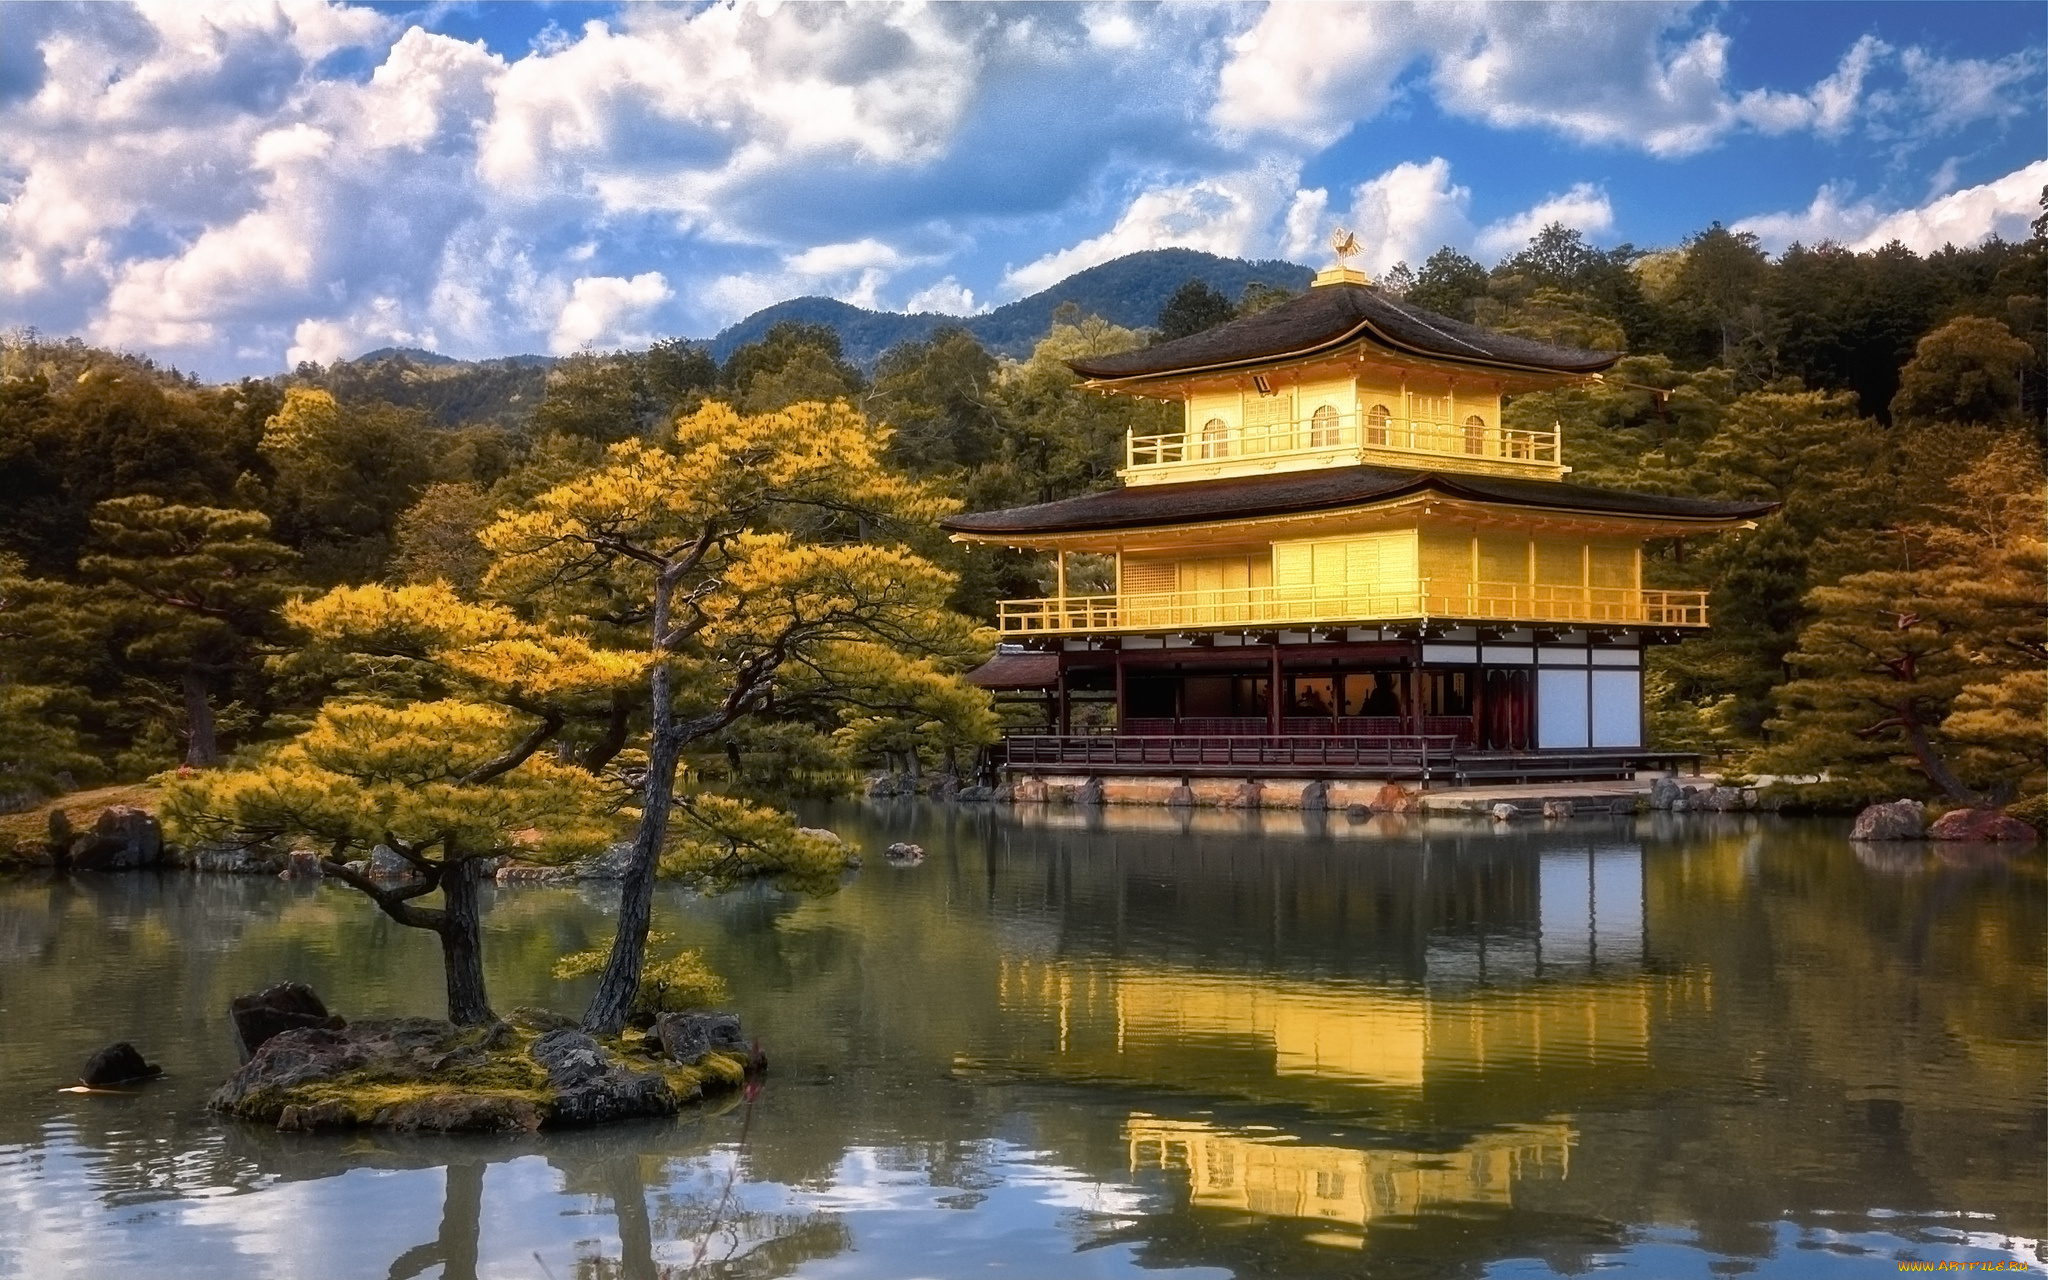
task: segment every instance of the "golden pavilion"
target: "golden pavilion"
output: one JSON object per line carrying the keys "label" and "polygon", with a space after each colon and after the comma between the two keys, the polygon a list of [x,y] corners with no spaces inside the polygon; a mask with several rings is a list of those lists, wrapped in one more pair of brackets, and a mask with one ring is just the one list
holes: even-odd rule
{"label": "golden pavilion", "polygon": [[[1413,306],[1373,289],[1357,270],[1325,270],[1303,296],[1201,333],[1138,350],[1069,362],[1091,390],[1180,403],[1180,430],[1127,437],[1121,487],[1037,505],[955,516],[944,523],[955,539],[1052,552],[1056,566],[1054,595],[999,604],[1000,652],[973,677],[990,688],[1040,692],[1050,709],[1045,732],[1011,737],[1003,764],[1030,772],[1258,777],[1614,777],[1670,761],[1644,751],[1642,651],[1701,632],[1709,623],[1705,593],[1644,587],[1644,542],[1747,527],[1771,505],[1623,492],[1572,483],[1561,430],[1506,426],[1502,406],[1516,394],[1596,381],[1619,357],[1481,329]],[[1112,566],[1108,592],[1070,591],[1070,557]],[[1076,726],[1076,704],[1094,705],[1093,724]]]}

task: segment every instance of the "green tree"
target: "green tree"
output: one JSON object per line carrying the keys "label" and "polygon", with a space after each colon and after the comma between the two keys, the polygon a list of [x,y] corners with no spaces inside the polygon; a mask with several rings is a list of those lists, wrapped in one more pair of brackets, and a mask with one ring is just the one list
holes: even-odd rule
{"label": "green tree", "polygon": [[971,467],[985,463],[996,455],[1004,425],[993,396],[999,364],[966,329],[947,325],[934,331],[927,340],[902,343],[886,352],[877,363],[873,387],[865,401],[869,412],[891,426],[890,459],[914,474],[929,475],[957,467]]}
{"label": "green tree", "polygon": [[[644,434],[661,422],[667,396],[657,395],[649,383],[647,361],[625,352],[601,354],[579,353],[562,359],[548,373],[544,396],[533,413],[532,425],[537,432],[571,436],[605,445]],[[674,352],[664,349],[663,370],[681,374],[688,364],[670,359]]]}
{"label": "green tree", "polygon": [[428,428],[424,413],[378,404],[342,406],[326,391],[292,387],[280,408],[265,424],[260,450],[274,472],[268,503],[278,540],[298,550],[304,559],[303,576],[321,585],[370,577],[382,569],[395,521],[427,483],[430,463],[425,441]]}
{"label": "green tree", "polygon": [[490,560],[477,535],[495,518],[496,506],[489,493],[475,484],[438,483],[426,488],[415,503],[397,520],[393,570],[400,579],[417,584],[444,580],[466,594],[475,594]]}
{"label": "green tree", "polygon": [[1488,272],[1479,262],[1446,245],[1431,255],[1416,274],[1414,282],[1404,295],[1404,301],[1421,308],[1454,318],[1467,320],[1471,318],[1471,301],[1487,296]]}
{"label": "green tree", "polygon": [[1197,277],[1189,280],[1178,289],[1161,308],[1155,322],[1158,341],[1170,341],[1210,329],[1235,318],[1236,309],[1227,296]]}
{"label": "green tree", "polygon": [[643,963],[654,877],[668,841],[679,761],[689,746],[768,709],[784,668],[821,664],[824,651],[849,642],[872,642],[913,653],[963,648],[967,622],[943,608],[950,576],[904,547],[905,530],[925,526],[955,505],[885,467],[886,436],[845,405],[802,404],[782,412],[744,417],[715,401],[679,423],[661,448],[637,441],[615,445],[599,469],[548,492],[486,531],[484,540],[497,556],[486,588],[554,617],[600,616],[638,623],[648,668],[648,742],[638,827],[621,893],[620,923],[612,953],[584,1022],[593,1031],[616,1031],[631,1010]]}
{"label": "green tree", "polygon": [[256,642],[274,632],[294,553],[269,538],[270,521],[258,512],[170,505],[150,496],[111,499],[94,508],[95,551],[83,559],[80,571],[119,590],[109,602],[122,656],[138,670],[175,680],[183,697],[187,765],[207,769],[220,761],[213,703],[216,689],[232,689],[237,678],[253,673]]}
{"label": "green tree", "polygon": [[857,401],[866,384],[858,369],[843,359],[840,337],[831,326],[784,320],[772,326],[759,342],[742,345],[729,356],[721,372],[721,383],[736,407],[749,414],[770,413],[806,401],[825,403],[838,399]]}
{"label": "green tree", "polygon": [[2032,356],[2032,349],[1998,320],[1963,315],[1928,333],[1916,344],[1914,357],[1899,372],[1899,389],[1889,404],[1893,421],[1905,425],[1948,424],[2009,424],[2018,421],[2021,409],[2021,375]]}

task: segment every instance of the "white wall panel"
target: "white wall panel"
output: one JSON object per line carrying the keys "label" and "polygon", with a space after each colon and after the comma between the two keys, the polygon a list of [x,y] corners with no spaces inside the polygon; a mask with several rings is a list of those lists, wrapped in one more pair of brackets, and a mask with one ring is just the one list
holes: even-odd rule
{"label": "white wall panel", "polygon": [[1641,747],[1641,676],[1638,670],[1599,669],[1591,672],[1591,745],[1595,747]]}
{"label": "white wall panel", "polygon": [[1584,748],[1590,746],[1588,700],[1588,673],[1585,669],[1539,668],[1537,691],[1537,745],[1541,748]]}

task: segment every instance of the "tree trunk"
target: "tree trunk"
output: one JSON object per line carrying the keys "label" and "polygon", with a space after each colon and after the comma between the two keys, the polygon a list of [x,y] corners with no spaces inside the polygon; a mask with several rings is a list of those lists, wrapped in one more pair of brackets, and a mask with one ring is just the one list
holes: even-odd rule
{"label": "tree trunk", "polygon": [[[629,865],[622,881],[619,920],[608,961],[582,1022],[586,1032],[614,1036],[624,1028],[638,989],[650,919],[656,867],[666,837],[680,752],[674,724],[672,675],[665,661],[656,661],[650,677],[651,740],[643,793],[643,808]],[[657,578],[652,627],[658,657],[661,641],[669,629],[673,586],[665,574]]]}
{"label": "tree trunk", "polygon": [[189,666],[182,672],[181,681],[188,722],[188,741],[185,763],[193,768],[210,768],[220,763],[214,719],[204,678],[201,672],[194,667]]}
{"label": "tree trunk", "polygon": [[444,896],[444,914],[437,930],[442,944],[449,1020],[458,1025],[475,1025],[495,1021],[495,1014],[488,1005],[481,952],[480,913],[478,899],[479,861],[471,858],[455,859],[452,855],[439,883]]}
{"label": "tree trunk", "polygon": [[1908,708],[1902,717],[1904,733],[1922,770],[1931,781],[1941,788],[1946,798],[1958,804],[1974,806],[1982,803],[1983,798],[1972,791],[1958,778],[1934,749],[1923,728]]}

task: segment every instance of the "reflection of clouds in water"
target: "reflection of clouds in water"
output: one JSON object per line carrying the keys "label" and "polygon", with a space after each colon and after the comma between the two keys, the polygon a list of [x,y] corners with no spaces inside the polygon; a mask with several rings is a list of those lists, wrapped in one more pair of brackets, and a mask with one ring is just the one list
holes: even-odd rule
{"label": "reflection of clouds in water", "polygon": [[[183,1201],[166,1215],[182,1235],[178,1250],[195,1276],[260,1276],[282,1280],[328,1280],[332,1277],[382,1274],[393,1258],[415,1243],[436,1238],[440,1223],[444,1175],[441,1169],[397,1171],[359,1169],[331,1178],[308,1181],[274,1182],[249,1193]],[[213,1250],[192,1248],[184,1233],[196,1227],[217,1234],[236,1257],[232,1267]],[[178,1274],[179,1258],[166,1256],[159,1240],[143,1273],[156,1278]]]}

